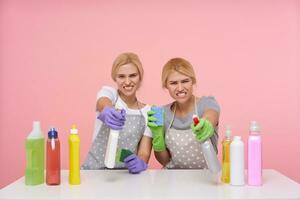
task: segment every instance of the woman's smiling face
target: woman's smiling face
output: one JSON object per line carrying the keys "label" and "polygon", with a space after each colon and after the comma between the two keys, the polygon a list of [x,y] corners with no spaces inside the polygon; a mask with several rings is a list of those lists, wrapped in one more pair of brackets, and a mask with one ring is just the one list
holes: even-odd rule
{"label": "woman's smiling face", "polygon": [[119,91],[125,95],[126,96],[130,96],[135,95],[136,92],[140,85],[140,76],[137,67],[133,64],[131,63],[120,66],[119,68],[116,75],[116,81]]}
{"label": "woman's smiling face", "polygon": [[193,85],[192,80],[190,77],[176,71],[174,71],[170,73],[167,79],[167,82],[166,87],[168,90],[171,97],[179,103],[185,103],[193,94]]}

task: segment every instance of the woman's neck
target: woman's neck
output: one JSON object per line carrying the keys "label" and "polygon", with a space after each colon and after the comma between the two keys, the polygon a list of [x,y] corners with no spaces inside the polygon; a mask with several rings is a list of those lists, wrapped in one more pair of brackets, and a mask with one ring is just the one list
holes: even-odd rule
{"label": "woman's neck", "polygon": [[178,116],[182,117],[186,116],[186,115],[194,110],[195,101],[195,97],[193,94],[186,102],[180,103],[176,101],[175,103],[176,109],[176,116]]}
{"label": "woman's neck", "polygon": [[119,95],[121,99],[125,102],[128,108],[137,109],[138,107],[138,101],[135,94],[130,96],[127,96],[119,92]]}

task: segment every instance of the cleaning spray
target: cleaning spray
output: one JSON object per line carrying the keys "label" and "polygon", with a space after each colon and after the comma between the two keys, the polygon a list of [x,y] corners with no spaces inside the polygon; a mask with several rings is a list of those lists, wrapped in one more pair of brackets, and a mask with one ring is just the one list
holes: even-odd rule
{"label": "cleaning spray", "polygon": [[80,184],[80,139],[78,135],[78,130],[76,129],[76,125],[73,125],[71,130],[70,131],[69,140],[68,138],[69,146],[69,184],[73,185],[77,185]]}
{"label": "cleaning spray", "polygon": [[[217,157],[217,155],[211,142],[210,139],[208,139],[202,143],[201,144],[201,148],[205,159],[209,170],[210,170],[210,172],[219,176],[218,173],[220,172],[221,168],[220,163]],[[193,121],[195,126],[199,123],[199,119],[197,115],[193,115]]]}
{"label": "cleaning spray", "polygon": [[231,131],[229,126],[226,126],[225,137],[223,141],[222,142],[222,175],[221,179],[223,183],[230,183],[230,151],[231,135]]}
{"label": "cleaning spray", "polygon": [[49,185],[59,185],[60,183],[60,142],[58,138],[58,134],[55,128],[50,128],[48,134],[47,145],[46,150],[47,148],[46,165],[46,183]]}
{"label": "cleaning spray", "polygon": [[[120,130],[118,130],[110,129],[110,131],[107,145],[106,150],[104,163],[107,168],[114,168],[116,159],[117,148],[118,144],[119,134]],[[117,110],[121,110],[122,108],[122,106],[116,104],[115,107]]]}
{"label": "cleaning spray", "polygon": [[245,184],[244,175],[244,144],[240,136],[234,136],[233,140],[230,145],[230,184],[236,186],[240,186]]}
{"label": "cleaning spray", "polygon": [[263,185],[262,184],[262,141],[260,133],[260,129],[256,121],[251,121],[250,126],[250,134],[248,140],[248,185],[257,186]]}
{"label": "cleaning spray", "polygon": [[25,184],[28,185],[36,185],[44,183],[44,138],[43,134],[41,130],[40,123],[39,121],[34,121],[33,124],[33,128],[31,132],[28,136],[26,140],[26,163],[25,180]]}

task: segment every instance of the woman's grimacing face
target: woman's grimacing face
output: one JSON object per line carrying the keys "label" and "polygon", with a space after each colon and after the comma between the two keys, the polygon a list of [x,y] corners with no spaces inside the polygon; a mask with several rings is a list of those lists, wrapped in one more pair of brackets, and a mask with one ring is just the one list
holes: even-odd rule
{"label": "woman's grimacing face", "polygon": [[117,72],[116,77],[116,81],[118,88],[118,89],[122,94],[126,96],[130,96],[135,95],[136,92],[139,87],[140,83],[140,78],[139,73],[137,68],[134,64],[130,63],[120,66],[120,67]]}
{"label": "woman's grimacing face", "polygon": [[167,79],[167,82],[166,87],[168,90],[170,95],[173,99],[179,103],[184,103],[188,100],[190,99],[193,94],[193,85],[191,77],[185,75],[176,71],[174,71],[170,73]]}

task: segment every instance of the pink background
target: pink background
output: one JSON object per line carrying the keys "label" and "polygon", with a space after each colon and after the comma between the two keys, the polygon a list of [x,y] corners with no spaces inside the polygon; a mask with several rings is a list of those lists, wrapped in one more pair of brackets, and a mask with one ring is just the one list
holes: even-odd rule
{"label": "pink background", "polygon": [[[140,57],[145,69],[145,79],[138,95],[141,100],[147,103],[165,104],[171,101],[167,91],[161,89],[160,76],[163,64],[172,57],[180,56],[188,59],[193,65],[197,73],[198,83],[196,90],[197,95],[214,95],[222,107],[220,122],[220,138],[223,138],[225,124],[231,124],[234,135],[241,135],[246,142],[249,122],[254,119],[261,123],[263,138],[263,167],[275,169],[300,183],[300,149],[299,145],[300,131],[300,1],[219,1],[188,1],[180,3],[175,1],[160,3],[141,1],[112,2],[58,1],[17,1],[1,0],[0,5],[0,127],[0,188],[24,175],[25,161],[24,141],[31,129],[33,120],[40,120],[45,135],[50,125],[57,126],[62,146],[62,168],[68,169],[68,150],[67,139],[71,125],[75,122],[79,128],[82,146],[81,157],[83,161],[90,146],[94,124],[96,91],[104,84],[114,85],[110,77],[111,66],[114,59],[119,53],[126,51],[136,52]],[[153,157],[149,166],[159,168]]]}

